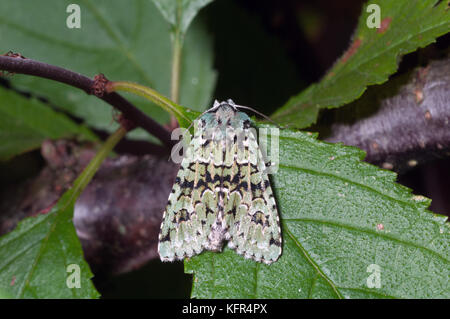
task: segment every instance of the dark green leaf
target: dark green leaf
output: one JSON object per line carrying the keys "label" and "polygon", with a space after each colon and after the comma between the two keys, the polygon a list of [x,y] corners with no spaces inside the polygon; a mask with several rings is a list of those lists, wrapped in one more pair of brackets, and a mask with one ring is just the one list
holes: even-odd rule
{"label": "dark green leaf", "polygon": [[5,160],[19,154],[39,147],[44,139],[54,139],[72,136],[81,136],[85,138],[94,139],[95,137],[93,133],[82,125],[78,125],[63,114],[53,111],[50,106],[45,104],[34,98],[26,98],[15,92],[0,87],[0,140],[2,141],[0,145],[0,161]]}
{"label": "dark green leaf", "polygon": [[[58,1],[48,0],[33,2],[22,0],[6,0],[0,2],[0,27],[1,33],[0,52],[14,51],[19,52],[26,57],[63,67],[91,77],[99,73],[104,73],[108,79],[115,81],[132,81],[149,86],[168,96],[170,92],[171,58],[170,28],[152,1],[132,0],[128,1],[84,0],[78,2],[81,10],[81,29],[69,29],[66,25],[66,19],[69,15],[66,11],[67,6],[74,2],[67,0]],[[194,22],[184,40],[180,86],[180,103],[198,110],[204,109],[209,105],[215,81],[215,73],[212,69],[212,42],[201,21]],[[16,74],[12,79],[12,84],[24,90],[33,92],[47,98],[53,103],[63,108],[97,128],[113,131],[118,126],[113,123],[111,107],[103,102],[80,91],[62,84],[39,78]],[[140,97],[127,95],[130,101],[157,120],[164,122],[170,118],[163,110]],[[132,136],[147,136],[141,131],[130,132]]]}
{"label": "dark green leaf", "polygon": [[98,294],[90,280],[92,274],[87,263],[83,260],[83,252],[73,224],[74,206],[76,200],[91,180],[103,161],[126,133],[126,129],[120,128],[107,139],[94,157],[75,181],[71,189],[65,192],[49,212],[44,211],[36,217],[29,217],[19,223],[13,231],[0,238],[0,290],[4,290],[15,298],[96,298]]}
{"label": "dark green leaf", "polygon": [[[99,296],[90,279],[92,275],[88,265],[84,260],[81,246],[72,222],[75,197],[73,189],[67,191],[50,212],[23,220],[15,230],[0,238],[0,288],[14,298],[95,298]],[[77,274],[68,265],[74,265],[79,268],[80,280],[80,288],[69,288],[66,282],[75,283],[72,279],[71,275]]]}
{"label": "dark green leaf", "polygon": [[274,113],[273,117],[278,123],[290,124],[300,128],[307,127],[316,121],[319,110],[325,108],[335,108],[346,104],[358,98],[365,90],[368,85],[384,83],[397,69],[399,57],[431,43],[439,36],[447,33],[450,28],[450,15],[448,11],[448,1],[442,1],[436,6],[439,0],[381,0],[376,2],[381,10],[381,29],[368,29],[366,22],[370,14],[366,12],[367,4],[364,8],[350,48],[343,55],[321,82],[313,85],[298,95],[293,97],[281,108]]}
{"label": "dark green leaf", "polygon": [[[278,172],[271,177],[282,221],[283,253],[279,260],[271,265],[267,265],[247,260],[228,248],[222,253],[204,253],[185,262],[185,271],[194,274],[192,297],[201,298],[449,298],[450,252],[450,229],[445,217],[433,214],[426,209],[431,201],[423,197],[412,195],[408,189],[395,183],[396,174],[360,161],[365,154],[356,148],[321,142],[309,134],[284,130],[280,134],[280,167]],[[374,271],[372,267],[379,267],[380,288],[371,288],[368,284]]]}

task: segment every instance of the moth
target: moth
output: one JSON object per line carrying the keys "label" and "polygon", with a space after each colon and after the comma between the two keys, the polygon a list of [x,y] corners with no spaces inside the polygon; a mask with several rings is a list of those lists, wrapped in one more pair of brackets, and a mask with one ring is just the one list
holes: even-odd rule
{"label": "moth", "polygon": [[238,108],[249,108],[236,105],[231,99],[226,102],[215,102],[212,108],[203,113],[195,122],[196,129],[194,135],[185,152],[165,209],[159,235],[158,251],[162,261],[180,260],[199,254],[204,250],[221,251],[224,241],[228,241],[228,246],[244,257],[269,264],[277,260],[282,250],[282,239],[277,207],[267,174],[265,162],[254,132],[251,128],[251,121],[247,114],[238,110]]}

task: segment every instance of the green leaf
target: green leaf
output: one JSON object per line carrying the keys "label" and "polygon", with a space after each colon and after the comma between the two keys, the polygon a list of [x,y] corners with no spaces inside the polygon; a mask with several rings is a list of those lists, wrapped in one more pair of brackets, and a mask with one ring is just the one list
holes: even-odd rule
{"label": "green leaf", "polygon": [[[72,222],[74,202],[74,189],[65,193],[49,213],[28,218],[22,221],[14,231],[0,238],[0,289],[5,291],[14,298],[95,298],[99,296],[90,279],[92,275],[88,265],[83,259],[82,249]],[[80,278],[80,288],[69,288],[66,282],[73,283],[71,276],[77,274],[68,266],[78,267]]]}
{"label": "green leaf", "polygon": [[9,294],[9,293],[4,290],[0,289],[0,299],[12,299],[13,297],[13,296]]}
{"label": "green leaf", "polygon": [[43,140],[48,138],[55,139],[77,135],[90,139],[95,139],[95,135],[85,127],[77,124],[63,114],[53,111],[50,106],[45,104],[34,98],[26,98],[13,91],[5,89],[0,87],[0,138],[2,142],[0,145],[0,161],[7,160],[14,156],[40,147]]}
{"label": "green leaf", "polygon": [[[67,6],[74,2],[69,0],[32,2],[24,0],[5,0],[0,2],[0,27],[1,33],[0,52],[14,51],[19,52],[26,57],[63,67],[91,77],[101,72],[112,81],[126,80],[148,86],[169,97],[170,91],[171,65],[172,48],[170,28],[152,1],[88,0],[79,1],[81,13],[81,29],[69,29],[66,25],[66,20],[70,13],[66,13]],[[202,22],[197,19],[192,24],[184,40],[180,82],[180,103],[201,111],[209,106],[215,82],[215,73],[212,68],[213,59],[211,38]],[[111,132],[118,127],[113,123],[111,107],[102,101],[77,89],[45,79],[16,74],[11,78],[13,86],[46,97],[54,104],[85,120],[88,125]],[[157,106],[137,96],[127,95],[131,102],[158,121],[163,122],[169,120],[169,115]],[[133,137],[149,137],[141,129],[130,133]]]}
{"label": "green leaf", "polygon": [[[427,210],[430,200],[410,193],[409,189],[395,183],[396,175],[361,161],[365,153],[357,148],[321,142],[312,134],[282,130],[280,134],[280,168],[271,178],[282,222],[283,252],[279,260],[270,265],[247,260],[228,248],[222,253],[206,252],[185,262],[185,272],[194,274],[192,297],[199,298],[449,298],[450,255],[450,229],[445,217],[433,214]],[[372,280],[379,273],[380,287],[371,287]]]}
{"label": "green leaf", "polygon": [[192,21],[197,14],[199,10],[214,0],[153,0],[154,3],[160,11],[168,23],[170,23],[174,28],[178,28],[184,34],[187,30]]}
{"label": "green leaf", "polygon": [[126,133],[126,129],[120,128],[110,136],[73,184],[72,188],[65,193],[52,208],[50,212],[33,217],[26,218],[11,232],[0,238],[0,290],[16,298],[95,298],[99,296],[90,279],[92,275],[88,265],[83,258],[83,252],[72,221],[75,202],[92,178],[104,160]]}
{"label": "green leaf", "polygon": [[[432,42],[439,36],[447,33],[450,28],[450,15],[448,11],[448,1],[441,1],[437,6],[438,0],[381,0],[374,2],[370,1],[364,7],[352,43],[349,48],[320,82],[311,86],[300,94],[291,98],[285,105],[273,114],[273,118],[279,123],[290,124],[300,128],[307,127],[316,121],[320,109],[340,107],[358,98],[364,92],[368,85],[380,84],[386,81],[390,75],[397,71],[399,59],[404,54],[411,52]],[[366,22],[371,13],[366,11],[367,6],[372,3],[376,3],[381,8],[381,29],[368,29]]]}

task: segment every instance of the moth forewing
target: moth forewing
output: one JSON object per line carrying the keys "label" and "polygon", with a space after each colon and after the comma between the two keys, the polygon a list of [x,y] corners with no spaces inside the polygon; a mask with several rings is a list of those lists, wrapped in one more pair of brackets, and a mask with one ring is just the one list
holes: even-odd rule
{"label": "moth forewing", "polygon": [[279,128],[270,127],[270,148],[268,142],[268,127],[262,127],[258,129],[259,133],[258,141],[259,145],[259,149],[260,149],[266,165],[265,171],[268,175],[277,173],[279,166]]}
{"label": "moth forewing", "polygon": [[250,119],[245,113],[239,112],[233,102],[231,100],[221,103],[215,102],[213,108],[202,115],[196,121],[196,129],[194,135],[187,148],[168,201],[161,226],[158,249],[162,261],[180,260],[200,253],[203,249],[212,250],[222,250],[223,241],[228,240],[229,246],[245,257],[261,262],[270,263],[278,259],[281,253],[281,232],[277,208],[270,184],[263,155],[258,145],[256,130],[250,126]]}
{"label": "moth forewing", "polygon": [[245,207],[245,211],[236,219],[234,227],[233,235],[230,241],[232,247],[234,247],[238,253],[243,255],[248,258],[267,263],[271,263],[277,259],[281,253],[281,233],[277,209],[275,201],[270,185],[268,176],[265,172],[265,162],[261,152],[256,141],[255,133],[249,130],[247,137],[246,157],[248,161],[242,163],[245,168],[240,180],[249,181],[250,185],[241,189],[242,198],[240,205]]}

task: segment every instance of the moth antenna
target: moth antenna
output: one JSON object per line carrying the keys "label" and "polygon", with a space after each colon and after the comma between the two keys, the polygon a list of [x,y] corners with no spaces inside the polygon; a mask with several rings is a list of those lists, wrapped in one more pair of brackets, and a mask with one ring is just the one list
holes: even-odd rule
{"label": "moth antenna", "polygon": [[260,112],[250,107],[241,105],[234,105],[238,108],[246,109],[250,110],[256,114],[264,118],[275,125],[279,128],[283,128],[280,126],[274,121],[267,116]]}

